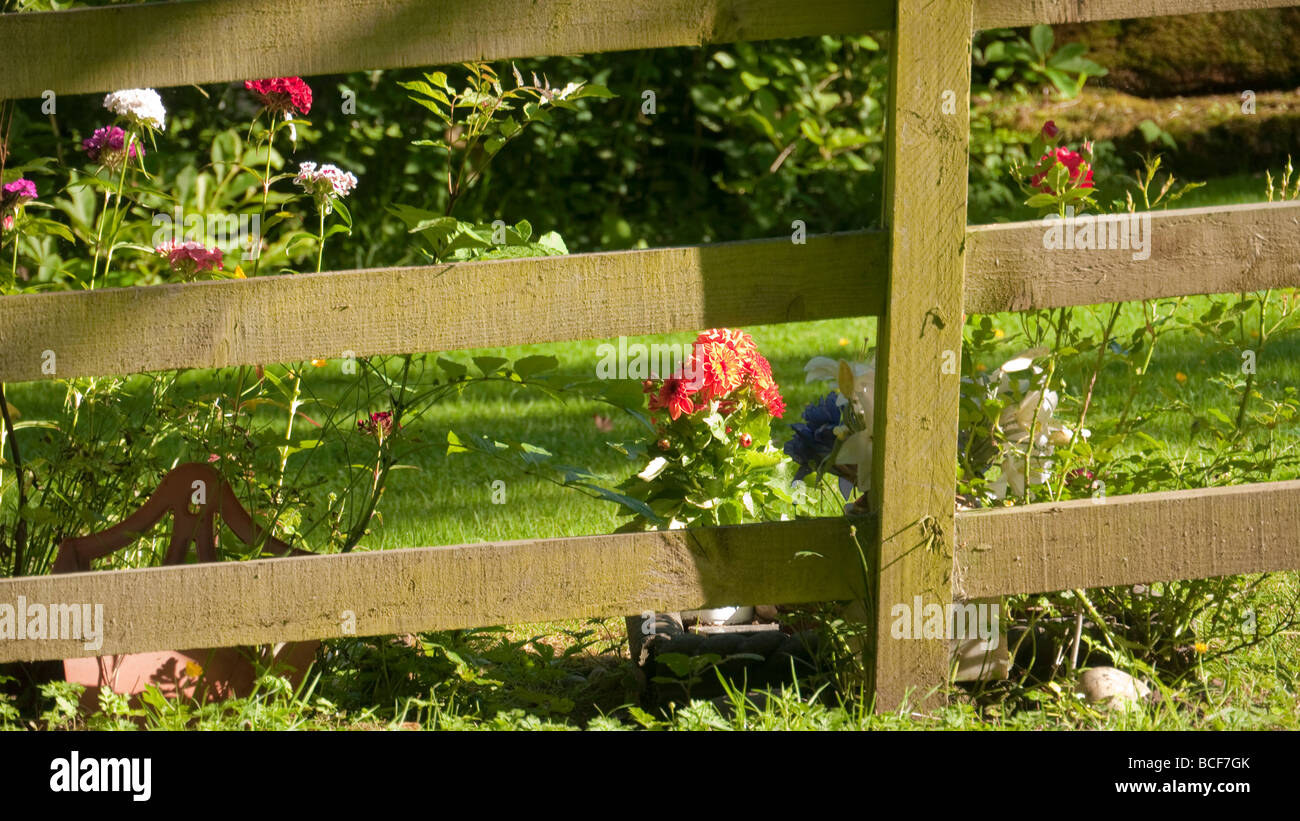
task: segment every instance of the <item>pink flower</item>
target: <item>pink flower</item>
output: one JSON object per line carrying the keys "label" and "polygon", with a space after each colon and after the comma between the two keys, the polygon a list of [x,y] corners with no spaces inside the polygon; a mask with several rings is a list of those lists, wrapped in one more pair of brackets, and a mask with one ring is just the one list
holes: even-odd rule
{"label": "pink flower", "polygon": [[301,77],[284,77],[245,82],[245,88],[253,92],[268,109],[274,112],[287,114],[294,110],[306,115],[310,110],[312,103],[312,91]]}
{"label": "pink flower", "polygon": [[35,184],[31,181],[24,178],[20,178],[4,185],[0,190],[0,225],[5,231],[13,228],[18,210],[28,202],[37,198],[38,194]]}
{"label": "pink flower", "polygon": [[368,434],[377,435],[381,440],[391,434],[393,427],[392,412],[372,412],[367,420],[358,420],[357,425],[360,432]]}
{"label": "pink flower", "polygon": [[[19,178],[3,186],[3,190],[6,196],[6,200],[24,201],[36,199],[38,194],[35,184],[31,181],[24,178]],[[24,202],[18,202],[19,206]]]}
{"label": "pink flower", "polygon": [[[107,166],[116,166],[121,162],[126,140],[126,133],[122,128],[115,126],[97,128],[91,137],[82,141],[82,148],[87,154],[90,161]],[[133,139],[130,150],[130,159],[135,159],[144,155],[144,147]]]}
{"label": "pink flower", "polygon": [[1064,147],[1059,147],[1048,151],[1040,159],[1037,167],[1043,170],[1032,177],[1029,183],[1045,193],[1057,194],[1046,181],[1050,171],[1058,163],[1064,165],[1069,173],[1069,183],[1072,187],[1085,188],[1093,187],[1091,167],[1083,170],[1086,165],[1084,158],[1081,154]]}
{"label": "pink flower", "polygon": [[313,162],[301,162],[299,172],[293,181],[314,198],[319,209],[327,215],[333,211],[333,200],[348,196],[358,183],[356,176],[349,172],[345,172],[330,163],[319,167]]}
{"label": "pink flower", "polygon": [[223,269],[223,252],[218,248],[208,248],[197,242],[184,242],[175,240],[157,248],[156,252],[167,259],[169,264],[174,271],[185,277],[190,277],[210,271]]}

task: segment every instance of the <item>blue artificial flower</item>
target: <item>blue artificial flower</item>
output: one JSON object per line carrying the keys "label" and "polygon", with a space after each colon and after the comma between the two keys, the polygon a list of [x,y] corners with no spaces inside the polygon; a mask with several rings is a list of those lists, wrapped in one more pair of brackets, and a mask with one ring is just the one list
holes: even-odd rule
{"label": "blue artificial flower", "polygon": [[837,441],[834,430],[840,423],[840,411],[837,392],[833,391],[821,399],[807,405],[802,415],[804,422],[792,424],[793,438],[784,445],[783,451],[799,465],[795,480],[800,480],[809,473],[820,468],[835,448]]}

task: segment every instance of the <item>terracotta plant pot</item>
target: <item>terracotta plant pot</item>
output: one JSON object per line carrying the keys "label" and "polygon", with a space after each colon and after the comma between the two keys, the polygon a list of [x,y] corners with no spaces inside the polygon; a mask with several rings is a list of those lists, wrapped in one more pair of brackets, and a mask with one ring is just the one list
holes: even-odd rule
{"label": "terracotta plant pot", "polygon": [[[190,463],[177,466],[164,477],[151,497],[136,511],[120,523],[101,532],[64,540],[60,545],[53,572],[58,573],[90,571],[90,563],[134,542],[165,516],[172,516],[172,536],[163,565],[183,564],[193,543],[200,562],[217,561],[217,518],[224,522],[234,535],[246,544],[262,544],[262,550],[273,555],[312,555],[296,549],[265,532],[240,503],[233,489],[212,464]],[[158,651],[64,660],[65,680],[84,685],[83,707],[95,709],[101,688],[108,687],[115,693],[132,696],[136,707],[139,695],[152,683],[169,699],[184,698],[211,701],[250,696],[256,680],[255,658],[274,672],[287,673],[295,689],[300,684],[320,644],[318,641],[283,643],[263,648],[222,648]],[[192,494],[202,489],[202,501],[196,501]]]}
{"label": "terracotta plant pot", "polygon": [[66,659],[63,663],[66,680],[86,686],[81,701],[84,710],[97,710],[100,688],[107,687],[114,692],[132,697],[132,707],[139,707],[139,694],[152,684],[168,699],[196,699],[207,702],[251,696],[256,680],[256,669],[251,659],[261,656],[260,661],[271,664],[272,672],[286,675],[295,689],[299,686],[320,645],[318,641],[282,643],[266,649],[270,652],[259,654],[252,648],[218,648],[175,651],[160,651],[109,656]]}

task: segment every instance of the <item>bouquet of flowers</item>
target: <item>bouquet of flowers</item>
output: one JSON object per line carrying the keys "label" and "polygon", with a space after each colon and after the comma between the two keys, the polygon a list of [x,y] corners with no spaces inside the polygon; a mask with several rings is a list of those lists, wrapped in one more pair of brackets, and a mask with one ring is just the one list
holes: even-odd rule
{"label": "bouquet of flowers", "polygon": [[[866,363],[815,357],[805,365],[806,382],[833,382],[839,390],[832,390],[806,407],[801,422],[792,425],[793,438],[785,444],[784,451],[799,466],[794,479],[799,482],[812,472],[820,479],[829,475],[837,477],[840,494],[848,502],[854,494],[869,491],[871,475],[875,374],[874,358]],[[866,500],[862,495],[846,508],[846,513],[865,512]]]}
{"label": "bouquet of flowers", "polygon": [[747,333],[725,328],[701,332],[676,372],[665,378],[653,378],[643,382],[654,431],[651,442],[624,449],[631,456],[649,457],[644,469],[618,487],[623,494],[642,503],[660,519],[658,523],[638,511],[620,531],[731,524],[775,518],[788,518],[789,493],[780,469],[785,458],[771,443],[771,419],[783,416],[785,405],[768,363]]}
{"label": "bouquet of flowers", "polygon": [[[1047,389],[1044,369],[1035,362],[1051,355],[1047,347],[1037,347],[1020,352],[988,374],[962,379],[962,409],[963,429],[959,436],[960,459],[964,475],[973,486],[982,485],[981,492],[974,497],[960,500],[960,507],[972,507],[984,503],[1002,503],[1025,498],[1028,487],[1045,485],[1052,480],[1054,449],[1073,443],[1075,431],[1055,418],[1059,403],[1058,391]],[[1085,440],[1091,433],[1085,429],[1082,434]]]}

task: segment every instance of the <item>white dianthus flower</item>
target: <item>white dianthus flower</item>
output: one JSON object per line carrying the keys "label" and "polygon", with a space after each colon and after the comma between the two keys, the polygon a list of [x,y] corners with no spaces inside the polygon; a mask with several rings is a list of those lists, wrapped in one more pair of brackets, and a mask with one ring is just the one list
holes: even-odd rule
{"label": "white dianthus flower", "polygon": [[348,196],[358,183],[357,177],[349,172],[345,172],[332,164],[326,164],[319,167],[314,162],[302,162],[294,181],[298,185],[314,198],[324,214],[332,213],[334,200]]}
{"label": "white dianthus flower", "polygon": [[117,115],[127,119],[135,125],[148,127],[158,131],[164,130],[166,112],[161,99],[154,89],[128,89],[107,94],[104,100],[105,108]]}

